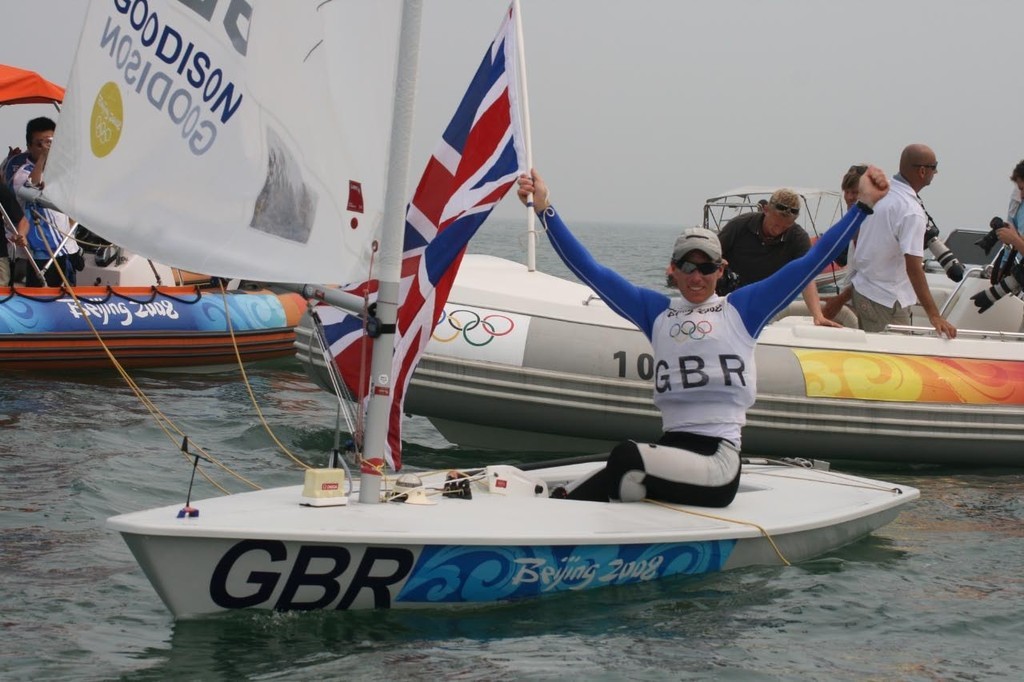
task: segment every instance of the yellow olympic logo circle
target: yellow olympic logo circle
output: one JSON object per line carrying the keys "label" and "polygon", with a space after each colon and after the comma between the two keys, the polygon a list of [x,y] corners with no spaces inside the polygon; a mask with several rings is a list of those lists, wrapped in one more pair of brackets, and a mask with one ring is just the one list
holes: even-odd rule
{"label": "yellow olympic logo circle", "polygon": [[113,81],[108,81],[100,89],[94,101],[90,122],[90,143],[93,154],[98,158],[102,158],[111,153],[118,143],[122,132],[123,122],[123,102],[119,87]]}

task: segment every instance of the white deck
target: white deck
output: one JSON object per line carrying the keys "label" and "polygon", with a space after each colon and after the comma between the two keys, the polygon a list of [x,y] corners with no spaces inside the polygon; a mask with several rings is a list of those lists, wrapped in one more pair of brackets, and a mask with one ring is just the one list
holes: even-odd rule
{"label": "white deck", "polygon": [[[477,483],[471,500],[431,497],[437,504],[428,506],[399,503],[358,504],[355,494],[347,506],[315,508],[301,505],[301,486],[279,488],[198,501],[192,505],[201,510],[198,518],[176,519],[178,505],[122,515],[109,519],[110,528],[125,533],[221,538],[255,537],[284,540],[342,543],[398,542],[409,545],[451,544],[548,545],[583,544],[626,544],[756,537],[762,533],[750,524],[756,524],[772,534],[788,534],[840,523],[870,513],[898,506],[918,496],[916,490],[890,484],[873,482],[864,487],[850,484],[866,480],[835,473],[796,468],[748,466],[744,467],[741,490],[733,504],[724,509],[672,506],[643,503],[625,505],[550,499],[545,496],[493,494]],[[552,480],[572,478],[576,471],[552,471]]]}

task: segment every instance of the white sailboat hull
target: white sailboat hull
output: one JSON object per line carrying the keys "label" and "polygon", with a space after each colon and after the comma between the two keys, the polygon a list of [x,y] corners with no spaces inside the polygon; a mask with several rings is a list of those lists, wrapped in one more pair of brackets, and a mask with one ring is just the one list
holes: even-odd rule
{"label": "white sailboat hull", "polygon": [[509,467],[488,467],[472,485],[472,500],[443,497],[444,472],[422,477],[431,504],[392,503],[359,505],[354,492],[348,505],[336,507],[302,506],[302,486],[272,489],[195,502],[199,517],[178,519],[176,505],[109,518],[108,526],[121,533],[163,601],[176,617],[187,618],[233,609],[332,610],[458,606],[501,602],[686,575],[700,575],[752,565],[773,565],[810,559],[851,543],[894,519],[900,508],[920,495],[914,488],[811,469],[770,465],[745,464],[739,493],[729,508],[713,509],[652,503],[618,504],[549,499],[548,487],[572,479],[597,465],[580,464],[528,472]]}
{"label": "white sailboat hull", "polygon": [[[983,338],[963,334],[956,341],[908,334],[866,334],[858,330],[813,327],[808,318],[792,318],[768,326],[756,347],[758,393],[743,432],[744,451],[765,456],[794,456],[885,462],[926,462],[950,464],[1019,465],[1024,459],[1019,444],[1024,432],[1024,404],[1019,403],[1022,340],[1011,335]],[[586,286],[539,273],[500,258],[467,255],[448,306],[478,308],[525,316],[517,328],[526,328],[519,356],[481,360],[479,347],[467,342],[431,343],[413,376],[405,411],[427,417],[449,441],[470,447],[593,452],[628,438],[655,440],[661,433],[661,420],[652,400],[650,348],[642,334],[608,309]],[[830,387],[817,385],[816,359],[797,352],[831,353],[831,376],[856,382],[841,375],[857,362],[871,362],[866,388],[855,396],[827,395]],[[968,317],[974,306],[962,295],[968,309],[955,323],[965,331],[997,320],[1016,331],[1021,316],[1020,301],[1008,296],[987,313]],[[312,350],[306,321],[297,328],[297,354],[317,384],[329,388],[323,359]],[[930,380],[942,391],[912,393],[912,386]],[[869,374],[895,373],[888,383]],[[960,361],[963,368],[940,364],[951,359]],[[490,346],[508,341],[508,337],[493,337]]]}

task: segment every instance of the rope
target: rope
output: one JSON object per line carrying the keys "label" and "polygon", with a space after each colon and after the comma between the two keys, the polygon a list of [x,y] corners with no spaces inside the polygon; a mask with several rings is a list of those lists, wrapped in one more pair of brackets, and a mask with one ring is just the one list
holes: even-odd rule
{"label": "rope", "polygon": [[760,525],[753,522],[730,518],[718,515],[696,511],[689,509],[683,509],[673,505],[657,500],[645,498],[644,502],[682,513],[725,522],[730,523],[749,526],[758,530],[767,540],[781,561],[785,566],[790,566],[791,562],[786,559],[768,531]]}
{"label": "rope", "polygon": [[[422,490],[426,497],[443,495],[447,492],[443,486],[450,481],[445,480],[441,487],[431,486],[424,484],[410,489],[398,490],[393,487],[387,491],[384,498],[384,502],[390,502],[411,493],[415,490]],[[471,483],[476,483],[484,480],[486,476],[482,470],[476,473],[470,474],[459,471],[461,475],[458,480],[465,480]],[[420,472],[415,472],[415,475],[423,479],[438,475],[450,473],[455,470],[445,469],[443,470],[431,470]],[[382,488],[386,488],[390,479],[382,473]]]}
{"label": "rope", "polygon": [[66,233],[55,226],[51,226],[56,232],[66,237],[69,236],[81,246],[82,245],[94,248],[103,248],[109,246],[113,246],[108,242],[93,242],[77,236],[71,236],[70,233]]}
{"label": "rope", "polygon": [[[318,351],[324,362],[331,385],[338,402],[337,408],[338,416],[336,421],[335,440],[334,445],[336,450],[340,450],[340,422],[343,417],[349,433],[356,434],[356,419],[354,406],[358,407],[358,401],[351,393],[341,377],[338,367],[329,349],[322,320],[317,309],[317,305],[312,299],[307,299],[307,311],[314,329],[306,350],[312,360],[313,354],[313,339],[315,338]],[[359,450],[359,444],[354,442],[357,455]]]}
{"label": "rope", "polygon": [[[858,479],[857,482],[851,480],[851,476],[835,472],[818,470],[819,473],[829,478],[838,480],[815,481],[839,486],[879,491],[887,491],[902,495],[902,491],[897,487],[888,487],[880,485],[874,485],[858,482],[865,479]],[[807,479],[802,477],[779,473],[772,473],[761,471],[755,473],[761,476],[806,481]],[[803,469],[804,467],[786,462],[773,461],[773,463],[785,465],[797,469]]]}
{"label": "rope", "polygon": [[261,424],[268,435],[284,454],[302,469],[312,468],[293,454],[278,438],[265,418],[254,393],[242,360],[235,335],[228,305],[228,295],[224,287],[223,280],[218,278],[218,284],[222,297],[228,330],[241,375],[252,404]]}
{"label": "rope", "polygon": [[[749,526],[757,529],[769,543],[784,566],[790,566],[791,562],[784,556],[771,535],[764,527],[754,522],[736,519],[690,509],[684,509],[674,505],[650,498],[644,498],[644,502],[678,512],[733,524]],[[444,494],[444,489],[431,488],[424,486],[419,486],[424,492],[426,496],[434,496]],[[385,499],[388,501],[407,494],[412,490],[391,490]],[[417,472],[417,476],[424,478],[441,473],[441,469],[436,471]],[[474,476],[465,476],[471,481],[478,481],[484,478],[483,474],[478,474]]]}
{"label": "rope", "polygon": [[[673,505],[657,500],[645,498],[646,502],[679,512],[725,522],[750,526],[756,528],[768,541],[783,564],[787,566],[792,565],[784,556],[767,530],[756,523],[688,509],[683,509]],[[889,491],[895,494],[903,494],[898,487],[891,488],[879,485],[872,485],[852,481],[849,476],[835,472],[818,470],[820,473],[837,480],[813,481],[817,483],[823,482],[834,485],[880,491]],[[758,471],[757,474],[762,476],[807,481],[804,477]],[[789,462],[773,461],[773,463],[785,465],[797,469],[803,469],[807,468]]]}
{"label": "rope", "polygon": [[[95,327],[57,259],[52,247],[39,230],[39,234],[62,282],[62,290],[71,297],[86,323],[116,370],[142,404],[147,408],[159,427],[174,445],[177,452],[190,467],[195,465],[189,453],[180,449],[180,442],[187,436],[170,418],[159,409],[134,380],[109,348],[102,336]],[[233,470],[189,438],[189,442],[206,460],[237,480],[255,490],[261,489],[259,485]],[[221,284],[221,292],[224,296],[228,329],[239,365],[243,365],[227,306],[227,297]],[[231,494],[228,490],[218,483],[201,466],[195,466],[201,476],[216,489],[225,494]],[[271,432],[274,440],[292,460],[297,460]],[[243,367],[242,370],[247,388],[256,406],[256,402]],[[257,411],[262,422],[267,424],[257,405]]]}
{"label": "rope", "polygon": [[[368,369],[371,340],[368,333],[370,284],[372,280],[378,243],[374,241],[367,269],[367,274],[362,294],[362,333],[359,342],[359,373],[354,396],[341,376],[335,358],[331,352],[322,321],[312,300],[307,302],[307,310],[310,316],[313,328],[311,336],[315,336],[320,354],[323,359],[331,385],[338,400],[338,416],[335,435],[335,451],[339,449],[340,422],[343,417],[352,436],[355,462],[363,469],[370,470],[383,477],[384,466],[375,464],[363,457],[365,404],[368,397]],[[307,350],[312,359],[312,340]],[[351,411],[346,401],[354,406]],[[361,391],[364,395],[359,397]]]}

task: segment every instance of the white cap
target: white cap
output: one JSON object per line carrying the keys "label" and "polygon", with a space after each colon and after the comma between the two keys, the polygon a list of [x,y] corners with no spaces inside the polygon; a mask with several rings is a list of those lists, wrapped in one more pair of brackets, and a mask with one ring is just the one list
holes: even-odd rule
{"label": "white cap", "polygon": [[716,262],[721,261],[722,255],[721,245],[717,233],[702,227],[691,227],[683,230],[675,242],[672,257],[673,262],[679,261],[688,253],[693,250],[699,250],[706,254],[711,260]]}

